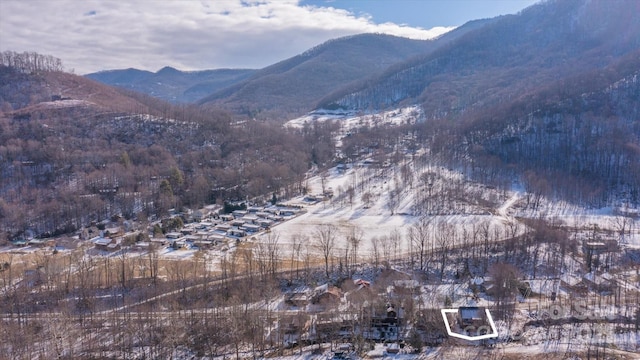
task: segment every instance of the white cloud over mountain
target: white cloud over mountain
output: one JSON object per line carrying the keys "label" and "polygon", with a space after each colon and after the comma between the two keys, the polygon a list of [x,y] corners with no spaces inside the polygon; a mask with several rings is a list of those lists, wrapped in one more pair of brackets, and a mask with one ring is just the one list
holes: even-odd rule
{"label": "white cloud over mountain", "polygon": [[33,51],[61,58],[67,67],[80,74],[106,69],[135,67],[154,71],[166,65],[185,70],[220,68],[260,68],[298,54],[331,38],[367,32],[383,33],[418,39],[432,38],[452,29],[443,27],[424,29],[389,23],[376,24],[367,15],[356,15],[345,10],[328,7],[302,6],[294,0],[244,1],[219,0],[211,1],[186,1],[152,0],[134,1],[60,0],[52,1],[30,0],[5,0],[0,3],[0,50]]}

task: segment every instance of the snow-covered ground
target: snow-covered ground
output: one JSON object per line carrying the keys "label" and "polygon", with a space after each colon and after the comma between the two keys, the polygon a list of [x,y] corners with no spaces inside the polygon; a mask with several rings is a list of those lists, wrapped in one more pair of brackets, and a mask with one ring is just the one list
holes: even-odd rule
{"label": "snow-covered ground", "polygon": [[[333,168],[323,173],[315,173],[306,180],[310,194],[320,194],[329,189],[335,194],[333,198],[314,204],[304,201],[302,197],[290,200],[291,204],[304,206],[306,212],[271,229],[279,238],[283,256],[290,256],[295,239],[303,239],[302,253],[318,254],[319,250],[315,245],[318,226],[325,224],[335,225],[338,229],[334,249],[337,255],[348,246],[347,237],[354,233],[361,235],[362,240],[359,246],[359,256],[367,260],[373,251],[372,240],[377,239],[384,243],[392,236],[399,235],[400,241],[398,245],[400,253],[407,253],[409,249],[407,230],[422,218],[417,208],[418,204],[426,201],[426,192],[449,192],[455,186],[464,188],[463,193],[455,199],[455,204],[448,203],[449,209],[432,212],[427,215],[434,234],[446,223],[455,229],[455,234],[447,246],[462,245],[468,238],[469,234],[483,224],[489,228],[494,240],[521,233],[526,229],[517,218],[544,219],[572,227],[607,229],[617,231],[625,220],[628,230],[619,240],[624,246],[640,248],[640,231],[635,220],[616,215],[620,209],[609,208],[599,209],[589,209],[564,202],[542,199],[538,208],[533,210],[525,206],[527,195],[519,184],[515,183],[512,191],[502,191],[468,181],[461,172],[431,164],[416,164],[416,154],[406,157],[396,164],[373,164],[362,161]],[[340,111],[322,110],[287,122],[285,126],[302,127],[306,123],[317,121],[334,121],[342,125],[339,137],[360,126],[397,125],[420,121],[422,112],[419,106],[411,106],[375,114],[347,113]],[[409,166],[413,171],[412,185],[400,180],[400,166]],[[435,174],[428,189],[420,176],[427,171]],[[261,235],[256,240],[261,242],[268,235]],[[624,212],[637,212],[637,209],[625,209]],[[483,198],[479,203],[473,197]]]}
{"label": "snow-covered ground", "polygon": [[330,110],[319,110],[298,118],[288,121],[285,126],[297,128],[302,128],[305,123],[332,121],[338,121],[341,125],[344,133],[357,127],[370,126],[412,124],[421,119],[422,111],[420,107],[416,105],[377,113],[367,114],[351,112],[345,112],[341,110],[332,111]]}
{"label": "snow-covered ground", "polygon": [[85,100],[69,99],[63,100],[43,102],[38,104],[39,107],[50,108],[65,108],[70,107],[87,106],[96,105],[93,103]]}

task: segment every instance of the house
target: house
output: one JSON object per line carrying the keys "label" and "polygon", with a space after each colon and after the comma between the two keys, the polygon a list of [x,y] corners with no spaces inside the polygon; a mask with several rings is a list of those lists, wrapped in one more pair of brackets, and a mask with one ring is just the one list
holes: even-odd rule
{"label": "house", "polygon": [[272,206],[264,209],[264,211],[272,214],[279,215],[280,215],[280,209],[278,207]]}
{"label": "house", "polygon": [[104,251],[112,251],[120,249],[120,247],[121,239],[115,240],[117,239],[107,238],[102,237],[95,240],[94,243],[96,249]]}
{"label": "house", "polygon": [[102,250],[106,250],[107,244],[108,246],[111,242],[112,240],[111,238],[97,237],[99,238],[91,239],[91,240],[94,244],[96,248]]}
{"label": "house", "polygon": [[242,237],[246,236],[246,232],[242,230],[233,228],[229,230],[228,229],[227,235],[233,237]]}
{"label": "house", "polygon": [[251,224],[245,224],[241,226],[240,225],[239,229],[247,232],[248,233],[254,233],[259,231],[263,229],[260,226]]}
{"label": "house", "polygon": [[201,221],[200,223],[196,225],[195,229],[200,231],[207,230],[214,226],[215,225],[213,222],[207,221]]}
{"label": "house", "polygon": [[231,225],[227,224],[219,224],[215,226],[214,230],[217,231],[226,233],[227,232],[231,229]]}
{"label": "house", "polygon": [[368,281],[361,279],[357,279],[355,280],[354,281],[354,286],[355,284],[358,288],[359,289],[363,288],[367,287],[366,288],[370,287],[371,283]]}
{"label": "house", "polygon": [[223,242],[225,239],[225,237],[221,235],[213,233],[214,234],[209,234],[205,239],[215,244],[219,244]]}
{"label": "house", "polygon": [[369,158],[367,159],[365,159],[362,163],[362,165],[367,166],[379,166],[381,161]]}
{"label": "house", "polygon": [[134,250],[139,251],[146,251],[150,249],[150,243],[148,242],[135,242],[137,243],[133,244],[131,248]]}
{"label": "house", "polygon": [[150,238],[150,243],[155,245],[156,246],[164,246],[168,245],[168,242],[166,238],[152,238],[151,240]]}
{"label": "house", "polygon": [[110,237],[121,235],[123,234],[121,228],[118,226],[113,226],[105,229],[104,234],[108,234],[108,236],[112,236]]}
{"label": "house", "polygon": [[261,212],[256,212],[255,215],[256,216],[260,218],[267,218],[272,215],[271,214],[267,212],[263,211],[259,211]]}
{"label": "house", "polygon": [[174,240],[179,238],[183,236],[182,233],[178,232],[170,232],[166,234],[165,237],[170,240]]}
{"label": "house", "polygon": [[324,195],[317,195],[309,194],[304,197],[304,201],[312,203],[316,203],[322,201],[326,200],[325,199]]}
{"label": "house", "polygon": [[485,313],[483,308],[477,307],[460,307],[458,312],[459,316],[460,323],[463,328],[470,326],[477,327],[484,325]]}
{"label": "house", "polygon": [[234,210],[232,213],[233,217],[236,218],[241,218],[247,215],[248,212],[243,210]]}
{"label": "house", "polygon": [[219,216],[222,221],[228,222],[234,220],[234,216],[229,214],[223,214]]}
{"label": "house", "polygon": [[180,249],[185,248],[187,244],[185,239],[184,238],[180,238],[178,239],[174,239],[170,241],[170,244],[173,249]]}
{"label": "house", "polygon": [[196,241],[198,241],[202,239],[202,237],[197,235],[186,235],[184,238],[186,242],[190,242],[192,243]]}
{"label": "house", "polygon": [[257,220],[256,224],[261,227],[266,229],[273,225],[273,221],[266,219],[261,219]]}
{"label": "house", "polygon": [[108,245],[107,246],[107,250],[110,251],[115,251],[120,249],[121,248],[122,238],[118,239]]}
{"label": "house", "polygon": [[583,250],[587,258],[586,263],[589,272],[599,268],[608,269],[610,265],[610,257],[606,256],[600,257],[603,255],[616,251],[618,247],[617,240],[610,240],[605,242],[601,241],[587,241],[583,242]]}
{"label": "house", "polygon": [[332,198],[334,196],[334,192],[332,188],[330,187],[329,186],[323,194],[326,198]]}
{"label": "house", "polygon": [[230,222],[231,226],[236,227],[240,227],[244,225],[245,223],[245,221],[241,219],[236,219]]}
{"label": "house", "polygon": [[469,306],[471,307],[461,307],[457,309],[440,309],[444,322],[448,336],[471,341],[477,341],[497,337],[498,333],[489,310],[481,307]]}
{"label": "house", "polygon": [[38,239],[35,238],[28,240],[27,244],[29,245],[36,246],[44,246],[45,244],[45,240],[43,239]]}
{"label": "house", "polygon": [[355,308],[359,308],[360,304],[363,304],[366,300],[376,296],[372,291],[370,282],[362,279],[357,279],[353,281],[353,286],[345,282],[342,287],[343,291],[346,291],[345,294],[346,299],[350,305]]}
{"label": "house", "polygon": [[209,232],[207,231],[198,231],[192,236],[196,236],[199,240],[203,239],[207,239],[208,235],[209,237]]}
{"label": "house", "polygon": [[310,297],[308,293],[309,292],[300,291],[302,292],[294,292],[287,295],[285,299],[285,304],[296,307],[304,307],[308,305],[310,301]]}
{"label": "house", "polygon": [[194,228],[185,226],[180,232],[183,235],[190,235],[194,233],[195,231],[195,229]]}
{"label": "house", "polygon": [[254,215],[246,215],[240,220],[242,220],[246,223],[244,224],[256,224],[257,220],[258,222],[258,217]]}
{"label": "house", "polygon": [[327,339],[331,336],[341,337],[345,338],[351,336],[356,325],[357,316],[353,314],[340,312],[341,313],[321,313],[311,316],[311,323],[309,329],[309,339]]}
{"label": "house", "polygon": [[214,246],[215,244],[215,242],[208,240],[198,240],[193,242],[193,245],[200,249],[208,249]]}
{"label": "house", "polygon": [[298,212],[298,210],[297,209],[289,208],[282,208],[284,209],[280,209],[280,215],[283,216],[287,217],[290,216],[295,216]]}
{"label": "house", "polygon": [[340,291],[338,288],[327,285],[329,284],[324,284],[314,289],[314,293],[311,299],[311,303],[318,305],[325,308],[330,308],[339,305],[341,296]]}
{"label": "house", "polygon": [[20,239],[12,241],[12,243],[14,246],[23,247],[27,245],[27,242],[25,240]]}
{"label": "house", "polygon": [[364,336],[369,339],[376,340],[399,340],[400,333],[399,332],[400,319],[397,312],[392,304],[387,304],[382,308],[375,306],[370,307],[365,303],[362,310],[362,319],[370,319],[369,328],[365,330]]}
{"label": "house", "polygon": [[302,313],[294,315],[288,315],[282,316],[279,320],[279,326],[283,334],[283,343],[286,345],[293,345],[298,343],[302,334],[308,331],[309,321],[309,315]]}

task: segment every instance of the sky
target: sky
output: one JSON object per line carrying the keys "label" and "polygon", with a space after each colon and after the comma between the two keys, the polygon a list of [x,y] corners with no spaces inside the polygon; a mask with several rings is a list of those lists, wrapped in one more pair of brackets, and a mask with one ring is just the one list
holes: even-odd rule
{"label": "sky", "polygon": [[382,33],[417,39],[431,39],[471,20],[516,13],[538,0],[252,0],[0,0],[0,51],[30,51],[61,58],[67,71],[82,74],[104,70],[132,68],[155,71],[168,65],[181,70],[198,70],[224,68],[262,68],[301,53],[330,39],[361,33]]}

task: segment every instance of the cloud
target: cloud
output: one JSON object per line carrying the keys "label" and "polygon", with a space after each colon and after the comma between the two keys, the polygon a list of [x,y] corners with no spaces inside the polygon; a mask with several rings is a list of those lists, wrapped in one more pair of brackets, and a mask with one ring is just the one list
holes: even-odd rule
{"label": "cloud", "polygon": [[62,0],[50,1],[32,0],[28,1],[6,0],[0,3],[0,50],[35,51],[61,58],[68,69],[73,69],[80,74],[107,69],[135,67],[154,71],[166,65],[186,70],[221,68],[260,68],[295,55],[332,38],[367,32],[382,33],[418,39],[434,38],[452,28],[423,29],[390,23],[375,24],[370,17],[331,7],[303,6],[296,0],[242,1],[238,0],[176,1],[150,0],[136,1]]}

